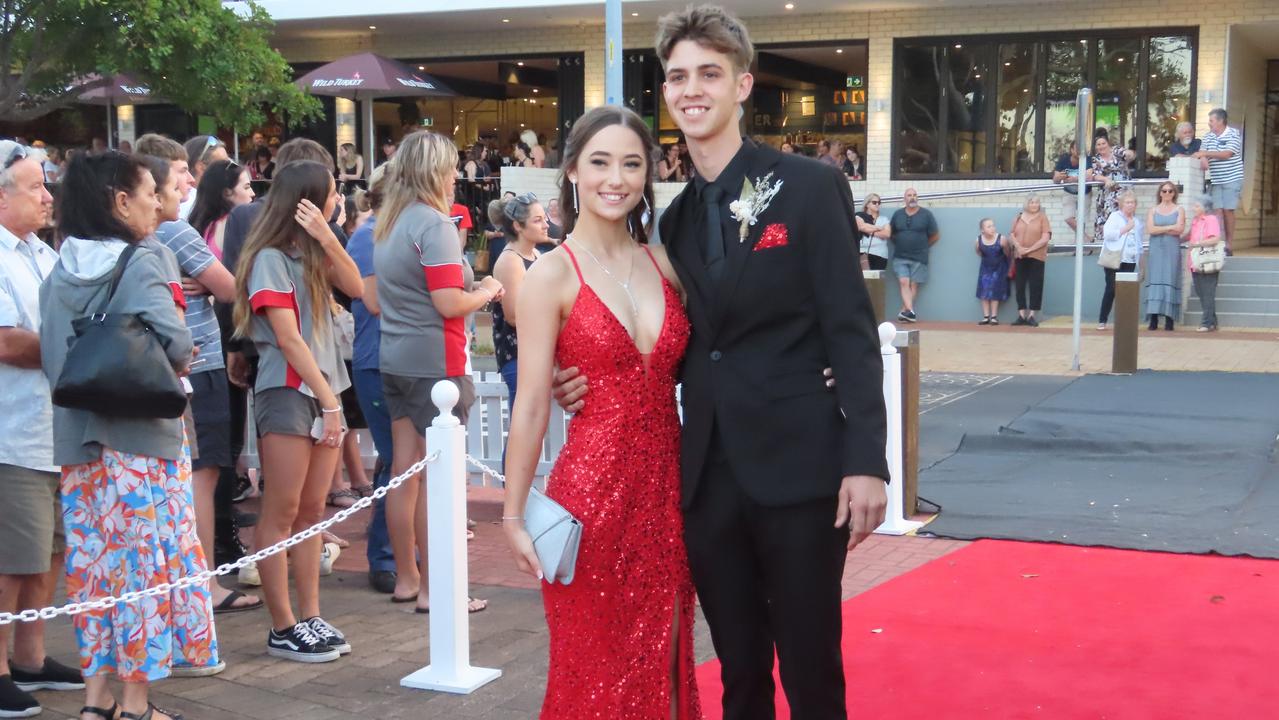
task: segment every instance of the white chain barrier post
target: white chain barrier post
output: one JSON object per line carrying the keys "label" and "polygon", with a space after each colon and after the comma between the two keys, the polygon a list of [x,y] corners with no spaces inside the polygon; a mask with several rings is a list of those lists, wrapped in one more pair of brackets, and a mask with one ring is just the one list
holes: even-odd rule
{"label": "white chain barrier post", "polygon": [[880,324],[878,330],[883,367],[883,391],[887,417],[887,432],[886,455],[890,473],[890,481],[887,488],[887,504],[884,522],[874,531],[879,534],[894,535],[907,534],[923,526],[922,522],[909,520],[904,517],[903,429],[902,424],[902,364],[901,357],[893,344],[897,331],[893,323],[885,322]]}
{"label": "white chain barrier post", "polygon": [[469,651],[468,576],[466,537],[466,430],[451,412],[459,399],[458,387],[446,379],[435,384],[430,395],[439,413],[425,433],[428,456],[438,452],[438,459],[427,467],[428,549],[430,614],[429,618],[430,664],[403,678],[399,684],[404,687],[462,694],[468,694],[501,676],[501,670],[471,667]]}

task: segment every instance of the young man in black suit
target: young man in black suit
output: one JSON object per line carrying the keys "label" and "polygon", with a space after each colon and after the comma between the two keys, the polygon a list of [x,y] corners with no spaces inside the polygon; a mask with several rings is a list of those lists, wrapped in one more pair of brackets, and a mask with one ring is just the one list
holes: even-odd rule
{"label": "young man in black suit", "polygon": [[[697,175],[661,216],[658,233],[685,288],[692,333],[682,369],[683,429],[681,455],[685,539],[694,580],[721,664],[725,720],[771,720],[774,716],[773,658],[775,652],[792,717],[808,720],[843,720],[847,717],[841,642],[841,582],[846,554],[884,520],[886,419],[882,398],[882,365],[872,308],[859,271],[853,201],[846,177],[834,167],[743,140],[739,126],[740,107],[752,90],[750,38],[740,22],[719,7],[704,6],[666,15],[658,22],[657,51],[665,70],[664,101],[686,139]],[[561,372],[556,396],[568,407],[577,396]],[[822,368],[832,368],[836,390],[827,390]]]}

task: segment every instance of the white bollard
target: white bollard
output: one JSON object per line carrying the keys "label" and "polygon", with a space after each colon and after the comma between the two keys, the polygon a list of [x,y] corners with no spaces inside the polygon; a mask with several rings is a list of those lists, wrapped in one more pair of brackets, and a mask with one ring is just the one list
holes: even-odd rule
{"label": "white bollard", "polygon": [[893,344],[897,331],[892,323],[884,322],[878,328],[884,370],[883,381],[883,390],[887,416],[887,432],[886,455],[890,473],[890,482],[887,488],[887,504],[884,522],[874,531],[879,534],[896,535],[907,534],[923,526],[922,522],[909,520],[904,517],[903,442],[902,419],[902,367],[901,358]]}
{"label": "white bollard", "polygon": [[400,684],[405,687],[463,694],[468,694],[501,676],[501,670],[471,667],[469,653],[468,576],[466,531],[466,432],[452,412],[459,398],[458,387],[448,380],[435,383],[430,397],[440,412],[426,431],[427,454],[440,453],[438,459],[427,465],[428,548],[430,613],[429,618],[430,664],[403,678]]}

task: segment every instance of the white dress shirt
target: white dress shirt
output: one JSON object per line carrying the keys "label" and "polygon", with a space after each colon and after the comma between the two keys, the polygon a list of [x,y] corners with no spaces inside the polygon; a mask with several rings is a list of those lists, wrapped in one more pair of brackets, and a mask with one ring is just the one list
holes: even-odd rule
{"label": "white dress shirt", "polygon": [[[53,423],[50,386],[42,370],[22,368],[0,363],[0,463],[41,471],[59,471],[53,463]],[[18,328],[39,334],[40,324],[39,293],[42,282],[52,271],[58,260],[58,254],[33,234],[21,239],[0,225],[0,328]]]}

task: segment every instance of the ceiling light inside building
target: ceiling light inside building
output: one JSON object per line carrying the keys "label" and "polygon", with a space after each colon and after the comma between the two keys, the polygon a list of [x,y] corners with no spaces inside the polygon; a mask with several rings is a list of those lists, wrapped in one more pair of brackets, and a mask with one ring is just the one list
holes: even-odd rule
{"label": "ceiling light inside building", "polygon": [[508,18],[503,18],[502,21],[502,23],[510,23],[510,19]]}
{"label": "ceiling light inside building", "polygon": [[517,65],[521,67],[524,66],[525,63],[523,61],[519,61],[518,60]]}
{"label": "ceiling light inside building", "polygon": [[374,25],[369,25],[368,28],[370,30],[375,30],[378,28]]}
{"label": "ceiling light inside building", "polygon": [[419,65],[418,68],[418,70],[423,71],[425,70],[425,67],[423,65]]}
{"label": "ceiling light inside building", "polygon": [[783,7],[787,10],[793,10],[795,6],[794,3],[786,3]]}
{"label": "ceiling light inside building", "polygon": [[837,54],[841,54],[844,52],[842,48],[840,48],[835,51]]}
{"label": "ceiling light inside building", "polygon": [[638,17],[640,13],[636,12],[632,12],[631,15],[633,17]]}
{"label": "ceiling light inside building", "polygon": [[962,49],[962,44],[955,44],[954,47],[956,49]]}
{"label": "ceiling light inside building", "polygon": [[540,92],[539,89],[535,88],[531,90],[533,93],[537,93]]}

